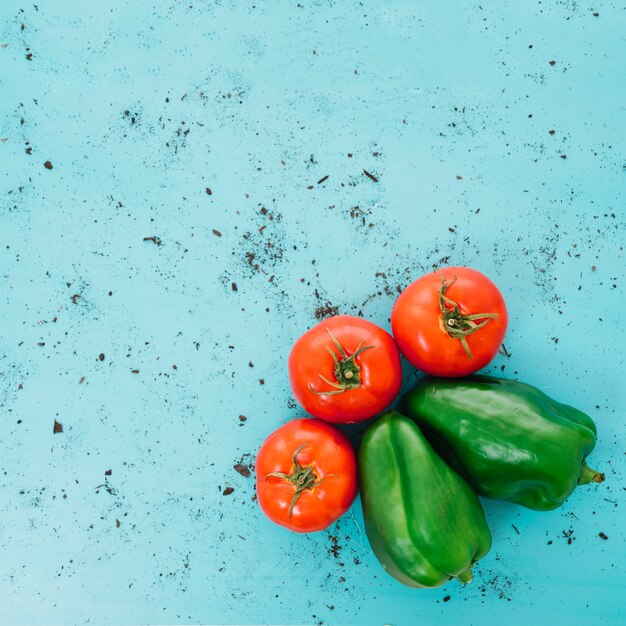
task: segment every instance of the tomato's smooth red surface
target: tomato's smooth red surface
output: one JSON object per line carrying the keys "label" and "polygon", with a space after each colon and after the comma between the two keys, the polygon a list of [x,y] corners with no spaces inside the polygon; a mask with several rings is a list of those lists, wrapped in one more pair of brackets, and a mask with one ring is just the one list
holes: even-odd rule
{"label": "tomato's smooth red surface", "polygon": [[[303,418],[290,421],[270,435],[261,446],[256,458],[256,488],[258,501],[264,513],[274,522],[297,532],[311,532],[325,529],[345,513],[353,502],[357,492],[357,465],[354,451],[348,438],[336,428],[321,420],[312,418]],[[289,517],[289,510],[294,494],[295,487],[284,479],[267,475],[273,472],[292,473],[294,468],[292,456],[301,445],[305,445],[296,457],[301,467],[312,466],[314,473],[321,482],[310,490],[301,493]]]}
{"label": "tomato's smooth red surface", "polygon": [[[503,342],[508,322],[508,316],[503,296],[493,282],[482,273],[467,267],[447,267],[423,276],[407,287],[399,296],[392,310],[391,321],[393,335],[402,353],[412,365],[432,376],[457,377],[468,375],[484,367],[492,361]],[[452,337],[443,329],[439,299],[442,279],[451,282],[456,276],[456,281],[447,289],[446,296],[457,303],[462,314],[487,313],[498,313],[498,318],[492,320],[481,329],[466,337],[472,358],[467,355],[460,340]]]}
{"label": "tomato's smooth red surface", "polygon": [[[353,423],[373,417],[388,407],[399,391],[402,378],[400,354],[391,335],[373,323],[358,317],[343,315],[328,318],[309,330],[296,341],[291,351],[288,364],[291,387],[296,399],[305,410],[316,417],[335,423]],[[329,334],[329,329],[349,356],[354,353],[361,342],[374,347],[358,355],[354,360],[360,368],[361,386],[335,395],[320,394],[314,392],[333,391],[331,387],[320,378],[320,374],[329,380],[335,381],[333,358],[328,351],[329,347],[341,358]]]}

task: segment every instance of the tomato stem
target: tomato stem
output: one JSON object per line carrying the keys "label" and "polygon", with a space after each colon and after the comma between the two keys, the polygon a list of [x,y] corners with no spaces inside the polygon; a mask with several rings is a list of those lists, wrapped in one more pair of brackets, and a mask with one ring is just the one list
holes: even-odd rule
{"label": "tomato stem", "polygon": [[332,357],[334,365],[334,372],[336,383],[330,380],[321,374],[318,375],[320,379],[333,388],[331,391],[316,391],[309,382],[309,389],[317,395],[335,395],[343,393],[348,390],[360,387],[360,368],[355,361],[356,357],[365,351],[375,347],[374,345],[363,346],[366,340],[362,340],[358,345],[356,350],[352,355],[348,355],[343,347],[330,330],[327,328],[330,338],[342,357],[340,360],[338,356],[328,345],[326,348]]}
{"label": "tomato stem", "polygon": [[298,454],[309,444],[304,442],[292,455],[293,467],[292,472],[288,474],[281,472],[272,472],[266,475],[266,481],[270,477],[276,477],[287,481],[296,487],[289,509],[289,517],[292,516],[293,509],[299,498],[302,493],[307,490],[311,490],[319,485],[325,480],[326,476],[320,479],[314,472],[312,465],[302,467],[297,459]]}
{"label": "tomato stem", "polygon": [[[443,329],[451,337],[455,339],[459,339],[468,357],[471,359],[472,355],[467,342],[466,337],[478,331],[494,319],[499,317],[497,313],[488,313],[462,314],[457,303],[446,296],[446,293],[450,286],[456,282],[457,278],[456,276],[449,282],[442,277],[442,283],[439,292],[439,302],[442,315],[441,320]],[[484,320],[476,324],[476,320]]]}

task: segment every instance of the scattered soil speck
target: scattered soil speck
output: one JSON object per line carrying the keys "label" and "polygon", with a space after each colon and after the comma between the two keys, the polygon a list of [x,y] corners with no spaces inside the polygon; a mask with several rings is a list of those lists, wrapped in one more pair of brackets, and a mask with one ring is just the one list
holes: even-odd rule
{"label": "scattered soil speck", "polygon": [[316,319],[321,320],[333,316],[338,315],[338,306],[331,306],[330,302],[326,302],[323,306],[319,306],[314,313]]}
{"label": "scattered soil speck", "polygon": [[59,423],[55,418],[53,428],[53,433],[55,434],[62,433],[63,431],[63,427],[61,423]]}
{"label": "scattered soil speck", "polygon": [[99,358],[100,361],[104,361],[105,360],[105,356],[104,353],[100,353],[98,358]]}
{"label": "scattered soil speck", "polygon": [[234,492],[234,488],[232,487],[228,487],[226,488],[225,488],[222,494],[223,495],[225,496],[230,495]]}
{"label": "scattered soil speck", "polygon": [[216,229],[212,229],[212,233],[218,237],[222,237],[222,233],[218,230]]}
{"label": "scattered soil speck", "polygon": [[249,468],[245,465],[242,463],[238,463],[234,465],[234,469],[240,474],[246,478],[251,476],[251,472]]}
{"label": "scattered soil speck", "polygon": [[154,243],[155,245],[160,246],[162,243],[161,239],[159,237],[155,236],[148,236],[150,237],[145,237],[144,236],[143,241],[150,241]]}
{"label": "scattered soil speck", "polygon": [[599,535],[600,538],[604,540],[608,540],[608,537],[604,532],[600,532]]}
{"label": "scattered soil speck", "polygon": [[364,174],[374,182],[379,182],[379,180],[376,176],[364,169],[363,172]]}
{"label": "scattered soil speck", "polygon": [[49,161],[44,162],[44,164],[43,164],[46,169],[51,170],[53,169],[53,167],[52,163],[48,160]]}

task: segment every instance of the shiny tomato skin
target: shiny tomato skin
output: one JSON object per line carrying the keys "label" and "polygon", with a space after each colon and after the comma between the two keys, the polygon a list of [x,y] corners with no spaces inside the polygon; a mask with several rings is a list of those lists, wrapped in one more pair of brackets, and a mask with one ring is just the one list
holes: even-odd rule
{"label": "shiny tomato skin", "polygon": [[[259,505],[270,520],[293,531],[304,533],[322,530],[331,525],[349,509],[357,493],[357,465],[355,453],[348,438],[334,426],[316,418],[301,418],[290,421],[272,433],[261,446],[256,459],[256,488]],[[296,457],[301,467],[312,466],[319,485],[300,493],[290,517],[289,510],[295,491],[294,486],[284,479],[267,475],[273,472],[292,473],[294,467],[292,455],[301,445],[306,445]]]}
{"label": "shiny tomato skin", "polygon": [[[459,266],[440,269],[421,277],[406,288],[397,299],[391,314],[391,323],[393,335],[404,357],[417,368],[432,376],[449,377],[459,377],[471,374],[486,366],[493,360],[503,341],[508,323],[508,316],[503,296],[493,282],[483,274],[474,269]],[[498,317],[465,338],[471,353],[471,359],[466,353],[460,340],[450,336],[443,328],[439,297],[442,281],[452,281],[456,276],[456,281],[449,286],[445,296],[457,303],[462,314],[487,313],[497,313]]]}
{"label": "shiny tomato skin", "polygon": [[[291,387],[296,399],[304,409],[312,415],[333,423],[353,423],[373,417],[387,408],[397,395],[402,381],[401,361],[398,349],[391,335],[375,324],[359,317],[340,315],[324,320],[303,334],[294,344],[289,357],[288,365]],[[355,361],[360,368],[360,386],[337,394],[321,394],[315,392],[332,391],[332,387],[320,379],[320,374],[329,380],[336,382],[333,359],[327,348],[340,355],[330,336],[329,330],[349,355],[353,354],[360,343],[364,340],[363,346],[374,346],[355,357]]]}

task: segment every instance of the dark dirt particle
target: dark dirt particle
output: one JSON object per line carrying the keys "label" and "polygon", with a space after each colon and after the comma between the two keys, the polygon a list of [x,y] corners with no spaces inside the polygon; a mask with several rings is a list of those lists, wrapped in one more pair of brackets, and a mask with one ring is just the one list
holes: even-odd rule
{"label": "dark dirt particle", "polygon": [[33,55],[33,54],[29,52],[29,53],[26,54],[25,57],[27,60],[32,61]]}
{"label": "dark dirt particle", "polygon": [[551,130],[550,129],[549,134],[553,136],[555,134],[555,130]]}
{"label": "dark dirt particle", "polygon": [[512,523],[512,527],[519,536],[520,532],[518,528],[513,524]]}
{"label": "dark dirt particle", "polygon": [[121,526],[121,522],[116,517],[116,528],[119,528]]}
{"label": "dark dirt particle", "polygon": [[55,418],[53,428],[53,432],[54,434],[63,433],[63,427],[61,423],[59,423]]}
{"label": "dark dirt particle", "polygon": [[563,154],[561,154],[560,157],[562,159],[567,159],[567,155]]}
{"label": "dark dirt particle", "polygon": [[222,233],[218,230],[216,229],[212,229],[212,233],[216,236],[218,237],[222,237]]}
{"label": "dark dirt particle", "polygon": [[314,186],[312,185],[308,185],[307,188],[308,189],[310,190],[314,188]]}
{"label": "dark dirt particle", "polygon": [[32,153],[32,149],[33,148],[29,147],[25,149],[26,154],[31,155]]}
{"label": "dark dirt particle", "polygon": [[206,194],[210,196],[211,194],[212,196],[212,190],[208,187],[206,187],[205,190]]}
{"label": "dark dirt particle", "polygon": [[462,180],[462,176],[458,175],[456,177],[457,180]]}
{"label": "dark dirt particle", "polygon": [[82,384],[84,382],[85,378],[85,376],[82,376],[79,380],[79,384]]}
{"label": "dark dirt particle", "polygon": [[556,61],[554,60],[552,60],[548,63],[552,66],[554,66],[556,63]]}
{"label": "dark dirt particle", "polygon": [[599,12],[595,12],[594,11],[593,16],[598,17],[599,17],[600,13],[599,15]]}
{"label": "dark dirt particle", "polygon": [[450,595],[447,595],[443,597],[443,602],[448,602],[450,599],[451,598]]}
{"label": "dark dirt particle", "polygon": [[239,415],[239,420],[240,422],[244,422],[247,421],[248,418],[244,415]]}
{"label": "dark dirt particle", "polygon": [[104,361],[105,360],[105,356],[104,353],[100,353],[98,358],[99,358],[100,361]]}
{"label": "dark dirt particle", "polygon": [[77,304],[79,299],[81,298],[81,295],[79,294],[75,294],[71,296],[71,300],[73,304]]}
{"label": "dark dirt particle", "polygon": [[325,305],[316,308],[314,314],[316,319],[320,320],[337,315],[338,313],[338,306],[333,306],[328,302],[326,302]]}
{"label": "dark dirt particle", "polygon": [[45,342],[38,342],[37,345],[41,347],[45,346]]}
{"label": "dark dirt particle", "polygon": [[599,535],[600,538],[604,540],[608,540],[608,537],[604,532],[600,532]]}
{"label": "dark dirt particle", "polygon": [[44,164],[43,164],[46,169],[51,170],[53,169],[53,167],[52,163],[48,160],[49,161],[44,162]]}
{"label": "dark dirt particle", "polygon": [[329,177],[329,175],[325,175],[325,176],[318,180],[317,184],[319,185],[326,181]]}
{"label": "dark dirt particle", "polygon": [[251,476],[251,473],[249,468],[245,465],[241,463],[238,463],[234,465],[235,472],[236,471],[241,475],[247,478]]}
{"label": "dark dirt particle", "polygon": [[224,489],[223,493],[221,494],[225,496],[230,495],[234,492],[234,488],[232,487],[228,487]]}
{"label": "dark dirt particle", "polygon": [[231,288],[233,292],[237,292],[238,291],[237,284],[234,282],[231,283]]}
{"label": "dark dirt particle", "polygon": [[112,471],[113,470],[109,469],[107,470],[106,470],[104,474],[106,475],[104,476],[110,476],[112,475]]}
{"label": "dark dirt particle", "polygon": [[131,373],[136,374],[137,374],[141,371],[137,369],[133,369],[132,368]]}
{"label": "dark dirt particle", "polygon": [[259,383],[262,385],[266,384],[265,383],[265,381],[262,377],[260,380],[259,378]]}
{"label": "dark dirt particle", "polygon": [[148,236],[150,237],[145,237],[144,236],[143,241],[150,241],[154,243],[154,244],[158,246],[162,245],[162,242],[160,238],[156,236]]}
{"label": "dark dirt particle", "polygon": [[363,172],[364,174],[374,182],[379,182],[379,180],[376,176],[364,169]]}

